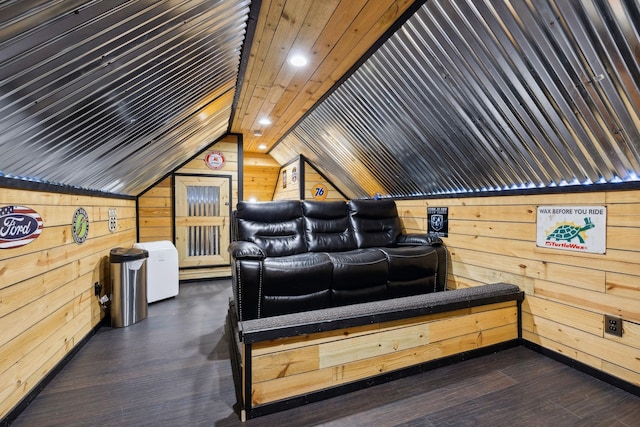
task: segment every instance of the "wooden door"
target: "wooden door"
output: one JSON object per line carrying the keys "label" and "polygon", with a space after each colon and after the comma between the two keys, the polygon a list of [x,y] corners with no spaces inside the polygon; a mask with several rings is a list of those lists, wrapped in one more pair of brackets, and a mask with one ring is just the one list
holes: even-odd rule
{"label": "wooden door", "polygon": [[226,177],[190,176],[176,175],[175,180],[175,225],[176,247],[178,251],[180,268],[193,268],[215,266],[230,265],[229,257],[227,249],[230,242],[230,194],[231,180]]}

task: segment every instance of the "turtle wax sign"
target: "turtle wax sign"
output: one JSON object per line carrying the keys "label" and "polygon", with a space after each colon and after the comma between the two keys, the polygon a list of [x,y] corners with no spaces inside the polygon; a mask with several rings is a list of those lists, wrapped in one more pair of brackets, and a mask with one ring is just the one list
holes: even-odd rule
{"label": "turtle wax sign", "polygon": [[537,237],[536,242],[539,247],[582,252],[604,254],[606,250],[606,206],[537,206]]}
{"label": "turtle wax sign", "polygon": [[13,248],[23,246],[33,241],[41,234],[43,227],[43,220],[37,212],[30,208],[22,206],[5,206],[0,209],[0,249]]}

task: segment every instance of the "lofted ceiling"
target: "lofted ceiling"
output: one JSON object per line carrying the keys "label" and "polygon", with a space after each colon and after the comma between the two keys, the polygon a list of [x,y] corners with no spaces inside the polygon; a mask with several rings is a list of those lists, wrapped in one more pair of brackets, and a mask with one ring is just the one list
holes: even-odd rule
{"label": "lofted ceiling", "polygon": [[[242,133],[248,151],[266,151],[351,68],[411,4],[413,0],[194,0],[189,1],[127,0],[17,0],[0,2],[0,151],[0,177],[22,179],[119,194],[136,195],[228,132]],[[285,62],[291,51],[310,55],[308,66],[294,70]],[[268,115],[273,123],[267,128],[257,121]],[[262,129],[265,137],[256,140],[252,133]],[[267,149],[258,149],[259,142],[267,144]]]}
{"label": "lofted ceiling", "polygon": [[[263,0],[248,60],[247,68],[241,87],[231,131],[244,134],[245,151],[268,151],[312,107],[336,84],[407,10],[413,4],[413,0],[299,0],[277,1]],[[289,65],[288,59],[297,54],[308,56],[309,64],[299,68]],[[261,124],[260,119],[268,118],[272,122],[269,126]],[[262,135],[253,136],[257,131]]]}
{"label": "lofted ceiling", "polygon": [[206,1],[175,1],[21,0],[0,2],[0,173],[7,177],[25,179],[117,194],[136,195],[227,131],[249,11],[250,0]]}
{"label": "lofted ceiling", "polygon": [[287,135],[271,154],[279,161],[301,153],[353,198],[380,195],[398,197],[602,184],[637,181],[640,168],[640,7],[639,1],[593,0],[547,0],[527,1],[429,0],[351,76]]}
{"label": "lofted ceiling", "polygon": [[[58,184],[63,186],[135,196],[228,132],[243,134],[245,152],[269,152],[281,165],[301,154],[350,197],[369,197],[375,194],[397,197],[636,181],[640,170],[640,7],[639,0],[368,0],[119,0],[0,0],[0,177]],[[307,54],[310,62],[305,67],[293,68],[287,61],[293,53]]]}

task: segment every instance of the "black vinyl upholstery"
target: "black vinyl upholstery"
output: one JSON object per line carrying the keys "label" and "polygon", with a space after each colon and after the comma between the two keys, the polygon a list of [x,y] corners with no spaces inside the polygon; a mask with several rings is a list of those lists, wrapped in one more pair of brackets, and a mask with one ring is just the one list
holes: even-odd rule
{"label": "black vinyl upholstery", "polygon": [[327,253],[333,265],[333,271],[331,289],[332,305],[337,306],[379,300],[387,298],[387,288],[388,266],[387,258],[380,250],[372,249],[357,249],[345,252],[339,252]]}
{"label": "black vinyl upholstery", "polygon": [[285,256],[307,252],[303,228],[304,222],[300,202],[288,201],[283,202],[264,204],[246,203],[240,202],[234,215],[236,223],[237,240],[250,242],[255,244],[265,252],[266,256]]}
{"label": "black vinyl upholstery", "polygon": [[311,252],[283,257],[269,257],[264,260],[263,279],[259,300],[262,304],[260,312],[262,318],[280,314],[324,308],[330,306],[330,291],[326,284],[331,282],[333,267],[329,256],[325,253],[316,253]]}
{"label": "black vinyl upholstery", "polygon": [[348,211],[347,206],[344,202],[329,202],[303,201],[302,205],[304,216],[306,242],[308,250],[314,252],[326,251],[327,252],[336,252],[352,250],[356,248],[356,244],[350,226]]}
{"label": "black vinyl upholstery", "polygon": [[353,200],[348,202],[288,201],[248,203],[239,201],[233,217],[234,240],[229,247],[233,265],[233,289],[239,321],[317,309],[446,290],[446,250],[439,238],[422,234],[404,234],[394,200]]}
{"label": "black vinyl upholstery", "polygon": [[380,247],[393,246],[397,245],[397,239],[402,233],[402,229],[396,206],[394,200],[350,200],[348,204],[351,225],[358,248]]}

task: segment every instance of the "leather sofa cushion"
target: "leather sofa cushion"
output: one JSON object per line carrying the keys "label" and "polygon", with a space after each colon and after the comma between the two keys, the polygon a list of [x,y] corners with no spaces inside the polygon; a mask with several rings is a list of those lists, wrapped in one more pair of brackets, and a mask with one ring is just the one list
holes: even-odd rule
{"label": "leather sofa cushion", "polygon": [[245,241],[238,241],[234,242],[231,242],[228,249],[231,255],[235,259],[255,259],[260,260],[265,258],[266,254],[259,246],[254,243]]}
{"label": "leather sofa cushion", "polygon": [[442,246],[443,242],[441,238],[433,234],[414,233],[410,233],[399,236],[398,241],[398,246],[404,245],[406,246],[421,245]]}
{"label": "leather sofa cushion", "polygon": [[305,253],[282,257],[269,257],[264,260],[263,269],[263,283],[261,293],[261,306],[259,310],[259,316],[264,317],[330,307],[330,289],[333,266],[328,255],[324,253]]}
{"label": "leather sofa cushion", "polygon": [[399,297],[432,292],[436,291],[435,281],[438,264],[438,255],[435,248],[428,246],[418,246],[412,247],[408,246],[406,247],[384,248],[379,248],[387,257],[389,268],[388,284],[390,297]]}
{"label": "leather sofa cushion", "polygon": [[235,214],[237,240],[253,242],[263,249],[267,256],[285,256],[303,253],[307,251],[304,235],[304,220],[302,214],[302,209],[299,201],[280,201],[278,202],[239,202]]}
{"label": "leather sofa cushion", "polygon": [[388,292],[389,298],[396,298],[417,295],[435,292],[436,286],[436,276],[431,276],[427,277],[422,277],[411,280],[399,281],[388,281]]}
{"label": "leather sofa cushion", "polygon": [[389,266],[389,276],[390,280],[411,280],[418,277],[425,276],[431,276],[436,273],[438,265],[438,258],[436,250],[430,246],[408,246],[404,247],[382,248],[378,249],[385,254],[388,260]]}
{"label": "leather sofa cushion", "polygon": [[346,252],[327,253],[333,265],[332,291],[331,302],[333,306],[337,306],[378,300],[387,298],[387,287],[388,267],[386,255],[377,249],[358,249]]}
{"label": "leather sofa cushion", "polygon": [[351,224],[358,249],[359,248],[383,247],[390,246],[396,246],[398,237],[402,234],[402,228],[400,220],[398,216],[396,205],[393,200],[352,200],[348,202]]}
{"label": "leather sofa cushion", "polygon": [[341,201],[329,202],[307,201],[303,201],[302,205],[304,217],[305,229],[305,236],[308,249],[313,252],[338,252],[356,249],[356,244],[350,229],[349,217],[346,203]]}

